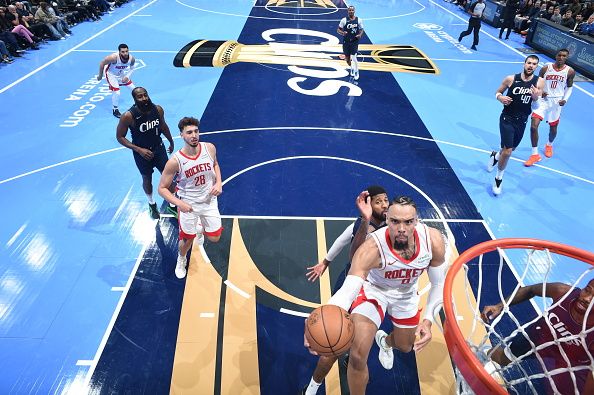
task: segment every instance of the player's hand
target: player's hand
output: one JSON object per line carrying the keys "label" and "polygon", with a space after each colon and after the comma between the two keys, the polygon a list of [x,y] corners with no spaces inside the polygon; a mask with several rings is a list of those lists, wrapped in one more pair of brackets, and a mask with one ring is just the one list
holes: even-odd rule
{"label": "player's hand", "polygon": [[563,100],[561,100],[557,103],[561,106],[564,106],[565,105],[567,101],[562,99]]}
{"label": "player's hand", "polygon": [[182,201],[181,203],[177,205],[177,207],[181,212],[185,213],[189,213],[193,212],[193,209],[191,205],[186,202],[184,202]]}
{"label": "player's hand", "polygon": [[212,188],[210,192],[211,195],[215,196],[219,196],[222,192],[222,185],[219,183],[215,183]]}
{"label": "player's hand", "polygon": [[416,337],[418,337],[413,346],[413,351],[417,352],[421,351],[432,339],[432,334],[431,329],[432,323],[429,319],[424,319],[417,327],[415,333]]}
{"label": "player's hand", "polygon": [[356,200],[356,204],[363,218],[368,221],[372,218],[372,212],[371,199],[368,191],[364,189],[358,196]]}
{"label": "player's hand", "polygon": [[102,79],[102,75],[97,75],[96,79],[97,77],[97,81],[101,81]]}
{"label": "player's hand", "polygon": [[304,322],[304,348],[305,346],[308,350],[310,354],[315,355],[319,355],[318,353],[314,351],[310,348],[310,344],[309,344],[305,335],[305,329],[307,325],[307,318]]}
{"label": "player's hand", "polygon": [[321,277],[326,270],[328,266],[329,262],[325,259],[319,263],[314,266],[310,267],[307,267],[308,271],[306,274],[308,281],[312,282]]}
{"label": "player's hand", "polygon": [[500,314],[503,308],[504,307],[500,304],[496,304],[498,305],[490,305],[485,307],[481,315],[482,320],[487,323],[491,322],[494,319]]}
{"label": "player's hand", "polygon": [[530,93],[533,99],[538,97],[540,93],[540,91],[535,85],[531,85],[530,89]]}
{"label": "player's hand", "polygon": [[505,105],[509,105],[513,100],[512,98],[508,96],[500,95],[498,98],[501,103]]}
{"label": "player's hand", "polygon": [[138,150],[137,152],[146,160],[152,160],[154,156],[154,154],[151,150],[144,148],[138,148]]}
{"label": "player's hand", "polygon": [[125,75],[122,79],[122,83],[126,84],[127,83],[131,80],[127,77]]}
{"label": "player's hand", "polygon": [[170,155],[174,150],[174,144],[172,140],[169,144],[168,150],[167,150]]}

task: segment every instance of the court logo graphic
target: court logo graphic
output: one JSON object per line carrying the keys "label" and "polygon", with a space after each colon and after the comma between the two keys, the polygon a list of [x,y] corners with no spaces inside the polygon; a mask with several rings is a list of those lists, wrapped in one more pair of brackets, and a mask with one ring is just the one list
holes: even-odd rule
{"label": "court logo graphic", "polygon": [[412,25],[412,26],[423,31],[427,36],[437,43],[449,42],[451,44],[463,53],[467,54],[471,54],[474,52],[459,42],[445,31],[442,26],[436,24],[430,23],[416,23]]}
{"label": "court logo graphic", "polygon": [[[356,84],[339,79],[349,76],[348,65],[341,58],[343,50],[338,37],[320,31],[289,28],[279,28],[263,31],[262,36],[268,44],[256,45],[246,45],[233,40],[224,41],[206,40],[195,40],[185,45],[175,57],[173,63],[175,67],[223,67],[239,62],[284,65],[291,71],[302,76],[291,78],[287,82],[290,88],[300,93],[313,96],[330,96],[338,93],[341,87],[348,87],[348,96],[360,96],[363,92]],[[403,72],[427,74],[439,74],[439,68],[422,52],[412,45],[383,45],[359,44],[359,70],[387,72]],[[285,40],[292,35],[299,36],[303,41],[303,36],[314,37],[319,44],[298,44],[283,42],[277,42],[275,36],[280,36]],[[307,90],[298,85],[309,77],[325,79],[316,88]]]}
{"label": "court logo graphic", "polygon": [[266,7],[276,6],[306,8],[313,8],[311,7],[320,8],[338,8],[331,0],[269,0],[266,5]]}
{"label": "court logo graphic", "polygon": [[439,25],[431,23],[416,23],[412,26],[414,27],[423,30],[430,30],[428,31],[435,30],[443,30],[443,27]]}

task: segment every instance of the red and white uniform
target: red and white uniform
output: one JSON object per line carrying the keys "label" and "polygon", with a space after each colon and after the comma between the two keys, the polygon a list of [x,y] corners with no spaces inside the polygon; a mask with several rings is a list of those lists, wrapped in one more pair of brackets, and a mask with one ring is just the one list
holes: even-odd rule
{"label": "red and white uniform", "polygon": [[128,61],[124,63],[120,58],[119,53],[114,53],[117,59],[116,63],[111,63],[105,66],[105,75],[109,85],[111,91],[118,91],[120,86],[127,86],[132,84],[132,80],[130,78],[126,83],[122,82],[123,77],[128,77],[131,73],[133,68],[131,64],[131,57],[129,57]]}
{"label": "red and white uniform", "polygon": [[195,157],[186,156],[181,150],[173,154],[179,165],[177,188],[176,194],[182,200],[192,206],[193,212],[189,213],[179,212],[180,238],[189,239],[204,231],[204,234],[215,236],[222,232],[222,225],[216,196],[209,194],[216,181],[216,175],[214,169],[214,160],[208,151],[206,143],[199,142],[198,153]]}
{"label": "red and white uniform", "polygon": [[351,308],[351,312],[361,314],[369,318],[379,327],[387,312],[395,326],[406,328],[416,327],[420,321],[418,286],[418,280],[421,274],[426,271],[432,259],[432,247],[428,226],[418,223],[414,230],[415,254],[408,260],[400,256],[394,250],[390,239],[388,227],[384,227],[370,234],[371,238],[375,241],[380,252],[381,260],[381,267],[370,271],[362,288]]}
{"label": "red and white uniform", "polygon": [[539,98],[533,105],[532,117],[548,122],[552,126],[558,125],[562,108],[558,103],[563,99],[567,86],[568,73],[571,66],[565,65],[559,70],[556,69],[554,63],[547,63],[547,69],[543,77],[545,81],[544,93],[546,93],[546,97]]}

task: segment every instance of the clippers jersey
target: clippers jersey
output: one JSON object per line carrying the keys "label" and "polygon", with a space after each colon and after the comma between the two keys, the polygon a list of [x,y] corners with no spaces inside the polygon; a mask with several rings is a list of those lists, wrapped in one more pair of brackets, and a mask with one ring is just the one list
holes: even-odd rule
{"label": "clippers jersey", "polygon": [[380,288],[392,291],[393,290],[402,295],[406,295],[417,291],[418,283],[418,278],[427,268],[432,258],[432,251],[429,230],[426,225],[420,223],[415,227],[414,234],[416,250],[412,258],[407,260],[400,256],[394,251],[389,234],[389,228],[386,226],[370,234],[379,248],[381,259],[381,268],[372,269],[368,274],[367,281]]}
{"label": "clippers jersey", "polygon": [[514,74],[514,79],[512,85],[507,89],[506,96],[511,97],[513,102],[503,107],[503,113],[515,117],[526,117],[530,114],[531,110],[532,97],[530,91],[532,85],[536,86],[537,82],[539,78],[538,75],[534,75],[529,81],[523,81],[521,74]]}
{"label": "clippers jersey", "polygon": [[362,21],[357,17],[352,20],[346,17],[339,22],[339,27],[345,31],[344,42],[348,43],[358,41],[357,36],[363,27]]}
{"label": "clippers jersey", "polygon": [[117,54],[116,52],[117,62],[113,63],[108,64],[105,71],[119,78],[126,76],[131,70],[131,65],[129,57],[128,62],[124,63],[121,59],[118,52]]}
{"label": "clippers jersey", "polygon": [[[543,316],[525,329],[529,338],[537,345],[554,342],[555,338],[561,339],[582,333],[582,324],[577,323],[570,314],[572,304],[577,302],[581,290],[576,288],[558,305],[545,312],[547,316],[551,326],[547,323],[547,319]],[[555,369],[568,367],[560,351],[561,347],[567,356],[573,367],[580,366],[590,366],[592,362],[585,347],[591,348],[594,343],[594,332],[589,331],[585,335],[583,344],[579,338],[568,341],[561,341],[560,346],[552,344],[538,351],[544,361],[548,371]],[[563,393],[574,393],[571,377],[565,372],[553,376],[557,389]],[[578,388],[583,388],[589,370],[576,370],[575,372]],[[592,326],[586,326],[587,331]]]}
{"label": "clippers jersey", "polygon": [[190,157],[179,151],[174,154],[179,164],[179,171],[177,187],[177,194],[180,199],[187,202],[209,204],[213,198],[216,202],[216,197],[209,194],[215,182],[216,178],[214,170],[214,161],[207,149],[206,143],[199,142],[199,149],[196,157]]}
{"label": "clippers jersey", "polygon": [[565,64],[561,70],[556,70],[554,67],[554,63],[547,63],[547,69],[543,77],[545,81],[545,85],[544,92],[547,93],[547,98],[560,98],[564,95],[567,85],[568,70],[571,68]]}

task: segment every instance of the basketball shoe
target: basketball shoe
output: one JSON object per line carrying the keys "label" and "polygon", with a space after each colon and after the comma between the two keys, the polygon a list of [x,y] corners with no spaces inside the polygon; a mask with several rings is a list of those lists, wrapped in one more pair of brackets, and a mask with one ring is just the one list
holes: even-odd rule
{"label": "basketball shoe", "polygon": [[379,352],[378,357],[381,364],[386,370],[392,369],[394,357],[392,348],[387,346],[386,341],[387,333],[382,330],[378,330],[375,335],[375,340],[379,348]]}
{"label": "basketball shoe", "polygon": [[545,147],[545,155],[547,158],[551,158],[553,155],[553,149],[552,145],[548,144],[546,144]]}
{"label": "basketball shoe", "polygon": [[175,274],[178,279],[183,279],[186,275],[187,274],[186,265],[187,260],[185,256],[182,256],[178,255],[177,262],[175,270]]}
{"label": "basketball shoe", "polygon": [[149,211],[151,218],[155,219],[159,219],[160,218],[160,214],[156,203],[150,204],[149,202]]}
{"label": "basketball shoe", "polygon": [[173,217],[177,219],[178,217],[178,213],[177,208],[176,206],[172,206],[168,204],[167,205],[166,211],[172,215],[173,215]]}
{"label": "basketball shoe", "polygon": [[114,108],[112,114],[113,112],[113,116],[117,118],[120,118],[122,114],[120,112],[118,108]]}
{"label": "basketball shoe", "polygon": [[543,158],[539,155],[541,154],[534,154],[530,156],[527,161],[524,162],[524,165],[527,167],[533,166],[536,163],[541,161],[542,159]]}
{"label": "basketball shoe", "polygon": [[487,167],[487,171],[490,172],[492,172],[495,166],[498,162],[498,161],[496,158],[496,151],[492,151],[490,155],[489,160]]}
{"label": "basketball shoe", "polygon": [[502,183],[502,179],[499,179],[495,178],[494,181],[492,188],[492,191],[495,196],[497,196],[501,194],[501,189],[502,189],[501,185]]}

